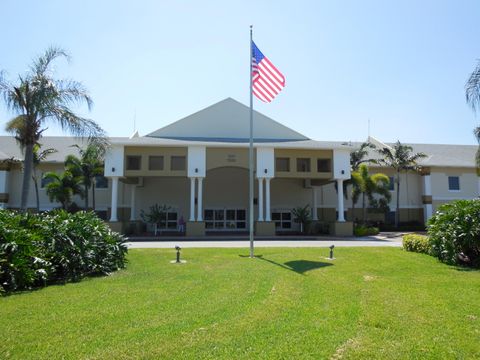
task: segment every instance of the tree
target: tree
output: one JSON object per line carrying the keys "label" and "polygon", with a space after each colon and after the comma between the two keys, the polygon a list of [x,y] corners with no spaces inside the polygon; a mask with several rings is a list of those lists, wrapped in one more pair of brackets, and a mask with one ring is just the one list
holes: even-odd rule
{"label": "tree", "polygon": [[39,199],[38,180],[36,171],[38,166],[41,162],[45,160],[48,155],[52,154],[57,152],[57,150],[52,148],[48,148],[44,150],[40,151],[41,147],[42,146],[38,143],[34,145],[33,150],[33,172],[32,179],[34,183],[36,198],[36,204],[37,212],[40,210]]}
{"label": "tree", "polygon": [[73,174],[69,170],[65,170],[63,173],[59,174],[54,172],[50,172],[45,174],[44,178],[50,181],[49,182],[46,187],[46,191],[49,198],[51,202],[55,201],[61,203],[63,209],[68,210],[71,204],[74,195],[79,195],[83,198],[83,193],[81,185],[83,180],[79,177]]}
{"label": "tree", "polygon": [[[374,163],[377,161],[372,158],[367,158],[370,149],[376,149],[375,145],[367,141],[368,142],[363,142],[360,146],[360,148],[350,153],[350,160],[351,170],[352,174],[359,169],[360,165],[366,163]],[[346,182],[346,185],[351,184],[352,186],[352,221],[355,221],[355,205],[358,200],[360,193],[359,189],[358,184],[352,176],[350,180]],[[346,190],[344,193],[347,194]]]}
{"label": "tree", "polygon": [[84,150],[77,145],[74,146],[79,150],[80,157],[73,155],[66,156],[65,164],[66,168],[70,170],[75,176],[79,176],[82,178],[82,182],[84,186],[85,202],[85,209],[88,209],[89,205],[89,196],[88,196],[90,188],[92,188],[92,206],[95,211],[95,180],[96,176],[103,174],[103,161],[106,149],[106,145],[95,142],[90,142]]}
{"label": "tree", "polygon": [[368,141],[361,144],[359,149],[358,149],[354,151],[350,154],[350,160],[351,170],[356,172],[359,168],[361,164],[368,163],[375,163],[376,161],[375,159],[371,158],[367,158],[370,149],[375,150],[376,146]]}
{"label": "tree", "polygon": [[397,141],[393,147],[385,147],[376,151],[384,157],[378,160],[378,163],[385,166],[393,168],[396,173],[395,182],[397,185],[396,203],[395,226],[398,228],[400,207],[399,203],[400,199],[400,173],[404,171],[406,172],[410,170],[418,170],[418,161],[427,156],[425,153],[412,153],[413,149],[411,146],[405,145]]}
{"label": "tree", "polygon": [[29,71],[23,76],[19,76],[18,81],[14,84],[7,81],[1,72],[0,77],[0,92],[8,109],[17,114],[14,118],[7,123],[6,130],[12,133],[24,151],[24,168],[21,201],[21,209],[26,210],[28,199],[31,176],[33,168],[33,147],[40,139],[48,123],[58,124],[64,130],[76,136],[85,136],[90,138],[105,137],[105,132],[92,120],[77,116],[70,107],[71,105],[86,104],[90,110],[92,101],[87,91],[81,83],[70,80],[59,80],[54,78],[51,67],[54,60],[60,57],[69,58],[65,51],[59,48],[51,47],[42,55],[35,59]]}
{"label": "tree", "polygon": [[306,228],[311,221],[311,213],[309,207],[309,205],[307,205],[303,207],[299,207],[292,209],[292,213],[294,217],[293,221],[300,224],[300,232],[303,233],[306,229]]}
{"label": "tree", "polygon": [[[373,207],[379,203],[386,204],[390,201],[391,195],[389,189],[389,177],[383,173],[379,173],[370,175],[366,164],[361,164],[358,171],[352,172],[353,187],[352,194],[352,201],[355,203],[361,195],[362,197],[363,221],[364,225],[367,221],[367,198],[369,201],[369,205]],[[374,196],[376,194],[381,196],[381,200],[376,200]]]}
{"label": "tree", "polygon": [[156,236],[158,231],[158,227],[162,228],[166,227],[167,221],[167,214],[172,208],[166,205],[160,205],[156,204],[152,206],[151,205],[148,214],[142,209],[140,215],[141,219],[146,222],[154,225],[154,235]]}
{"label": "tree", "polygon": [[[468,79],[465,85],[465,89],[466,101],[468,105],[470,105],[473,111],[476,113],[480,105],[480,60],[479,60],[476,67]],[[474,129],[474,133],[480,145],[480,125]],[[476,155],[476,163],[480,168],[480,147]]]}

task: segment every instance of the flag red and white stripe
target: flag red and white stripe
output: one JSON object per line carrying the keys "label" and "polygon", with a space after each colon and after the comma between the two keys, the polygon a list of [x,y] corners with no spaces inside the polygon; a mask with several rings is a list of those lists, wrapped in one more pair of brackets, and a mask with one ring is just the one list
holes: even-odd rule
{"label": "flag red and white stripe", "polygon": [[281,72],[265,57],[257,47],[253,41],[252,44],[252,66],[251,64],[252,72],[252,92],[257,98],[264,102],[271,102],[280,92],[285,86],[285,78]]}

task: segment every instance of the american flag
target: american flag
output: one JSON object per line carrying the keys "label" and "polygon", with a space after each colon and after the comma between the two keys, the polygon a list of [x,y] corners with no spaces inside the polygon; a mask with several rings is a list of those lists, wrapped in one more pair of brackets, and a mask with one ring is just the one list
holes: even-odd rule
{"label": "american flag", "polygon": [[252,40],[252,88],[253,94],[263,102],[271,102],[285,86],[285,78],[271,62],[267,59]]}

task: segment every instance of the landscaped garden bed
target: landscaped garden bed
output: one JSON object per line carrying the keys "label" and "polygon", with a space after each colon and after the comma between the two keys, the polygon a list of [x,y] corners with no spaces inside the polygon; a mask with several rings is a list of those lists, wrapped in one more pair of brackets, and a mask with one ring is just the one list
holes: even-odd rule
{"label": "landscaped garden bed", "polygon": [[60,282],[77,281],[86,276],[99,275],[105,275],[124,267],[127,249],[122,236],[110,230],[108,226],[92,212],[79,212],[72,214],[62,210],[36,214],[23,213],[7,210],[0,210],[0,294],[14,291],[30,289]]}

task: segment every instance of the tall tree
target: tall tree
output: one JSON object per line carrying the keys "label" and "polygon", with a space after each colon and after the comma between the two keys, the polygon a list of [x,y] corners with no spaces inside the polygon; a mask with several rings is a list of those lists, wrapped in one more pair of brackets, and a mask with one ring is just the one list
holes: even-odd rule
{"label": "tall tree", "polygon": [[[352,174],[359,169],[360,165],[366,163],[375,163],[375,159],[368,157],[370,150],[376,149],[375,145],[367,141],[362,143],[358,149],[350,153],[350,160],[351,170]],[[346,182],[346,185],[351,184],[352,186],[352,193],[351,191],[352,199],[352,221],[355,221],[355,206],[360,194],[359,184],[352,175],[350,180]],[[347,192],[344,193],[347,194]]]}
{"label": "tall tree", "polygon": [[77,116],[70,107],[71,105],[86,104],[90,110],[92,101],[87,91],[81,83],[71,80],[61,80],[53,78],[52,62],[59,57],[69,58],[65,51],[59,48],[51,47],[42,55],[35,59],[28,72],[23,76],[19,76],[15,84],[6,80],[1,72],[0,77],[0,92],[8,108],[17,114],[14,118],[7,123],[6,130],[12,132],[24,151],[24,168],[21,201],[21,209],[25,210],[27,206],[30,183],[33,167],[33,147],[38,142],[48,123],[58,124],[64,130],[76,136],[85,136],[90,138],[105,137],[105,132],[92,120]]}
{"label": "tall tree", "polygon": [[394,169],[395,173],[395,182],[397,186],[396,201],[395,227],[398,227],[400,211],[400,173],[418,169],[418,161],[427,156],[425,153],[412,153],[413,149],[411,146],[405,145],[398,141],[391,147],[385,147],[381,149],[377,149],[378,153],[384,157],[378,160],[379,165],[380,164]]}
{"label": "tall tree", "polygon": [[37,169],[38,165],[48,157],[48,155],[52,154],[57,152],[57,150],[52,148],[48,148],[41,151],[41,145],[37,143],[33,148],[33,160],[32,179],[34,183],[36,199],[36,203],[37,213],[40,209],[38,184]]}
{"label": "tall tree", "polygon": [[50,180],[46,187],[46,192],[49,197],[50,201],[56,201],[61,204],[63,209],[68,210],[72,202],[74,195],[79,195],[83,198],[83,193],[81,185],[82,181],[81,177],[73,175],[69,170],[65,170],[63,173],[59,174],[55,172],[49,172],[45,174],[44,178]]}
{"label": "tall tree", "polygon": [[[466,101],[468,105],[470,105],[473,111],[476,112],[480,106],[480,60],[479,60],[474,70],[469,77],[465,85],[465,89]],[[480,125],[474,129],[474,133],[480,145]],[[476,154],[476,159],[477,167],[480,167],[480,146]]]}
{"label": "tall tree", "polygon": [[354,186],[352,193],[353,201],[357,201],[360,196],[362,196],[363,221],[364,225],[367,221],[367,198],[371,206],[376,203],[375,194],[379,195],[384,199],[379,202],[382,203],[389,203],[391,195],[389,189],[389,177],[383,173],[369,174],[368,168],[366,164],[361,164],[357,171],[352,172],[352,178]]}
{"label": "tall tree", "polygon": [[350,160],[351,170],[356,172],[359,168],[361,164],[368,163],[374,163],[377,161],[373,158],[369,157],[370,151],[376,149],[375,145],[367,141],[361,144],[359,149],[358,149],[354,151],[350,154]]}
{"label": "tall tree", "polygon": [[65,163],[66,168],[70,170],[75,175],[81,177],[84,188],[85,202],[85,209],[88,209],[89,205],[89,191],[92,187],[92,203],[94,211],[95,209],[95,180],[97,176],[103,174],[103,162],[106,149],[106,143],[90,142],[84,150],[77,145],[74,146],[79,149],[79,157],[72,155],[67,156]]}

